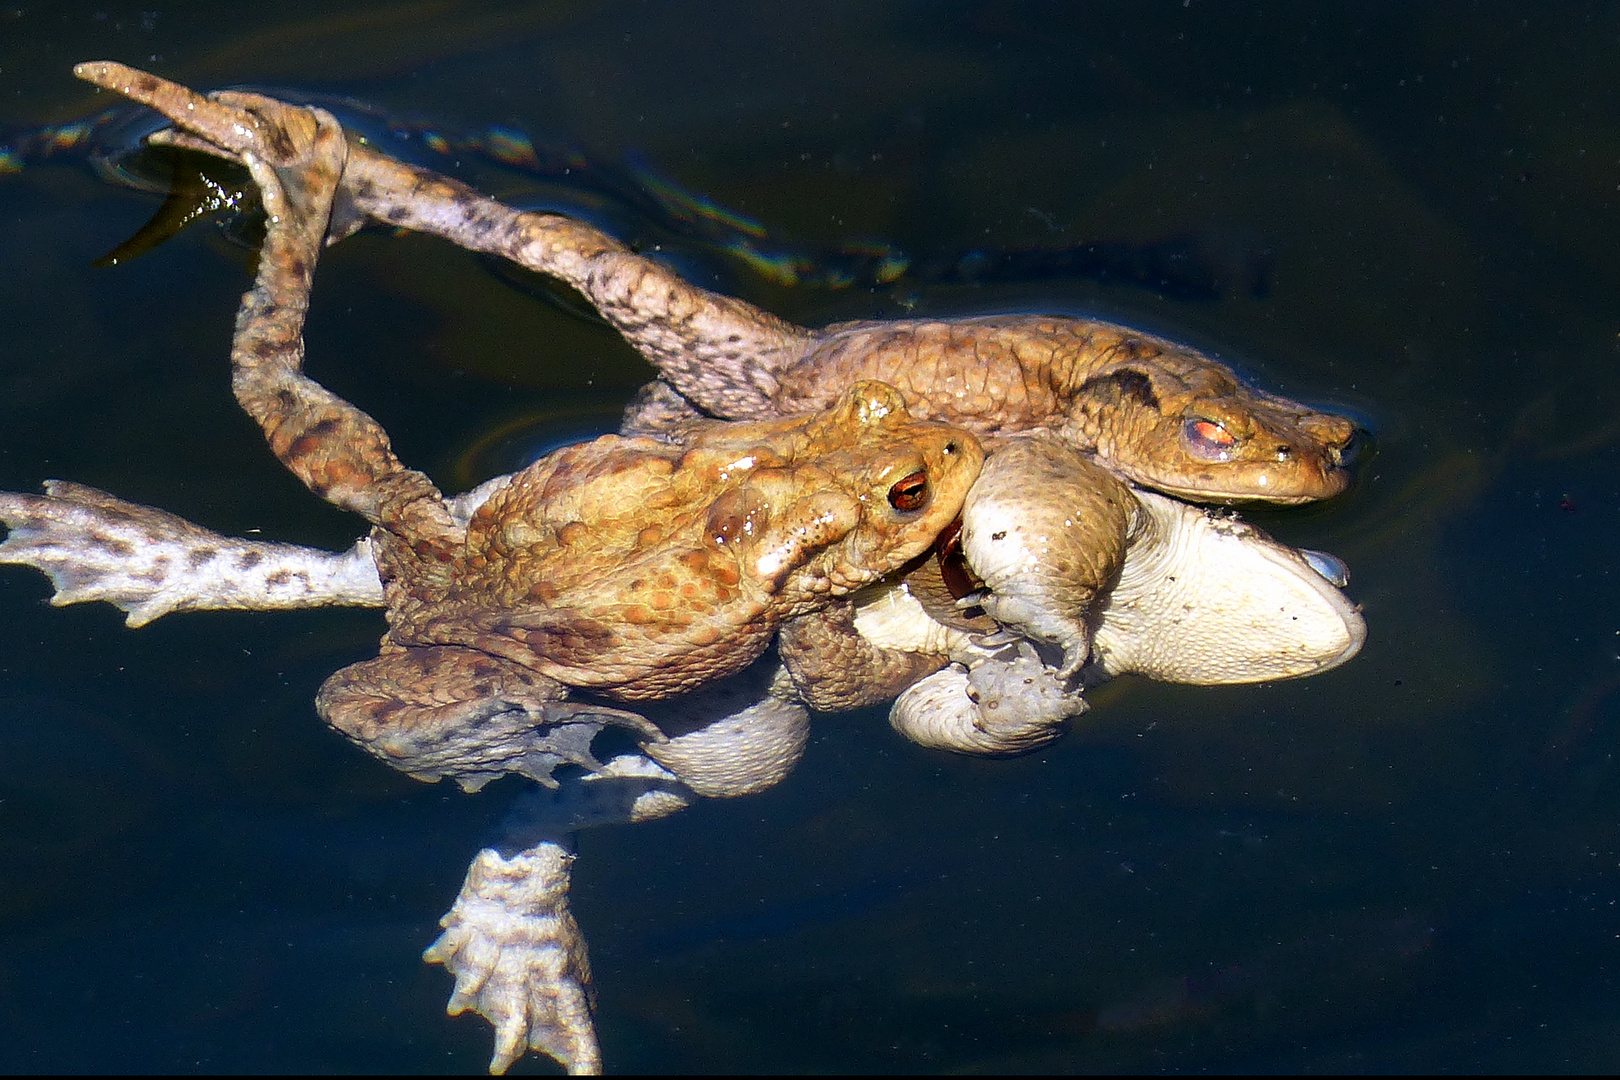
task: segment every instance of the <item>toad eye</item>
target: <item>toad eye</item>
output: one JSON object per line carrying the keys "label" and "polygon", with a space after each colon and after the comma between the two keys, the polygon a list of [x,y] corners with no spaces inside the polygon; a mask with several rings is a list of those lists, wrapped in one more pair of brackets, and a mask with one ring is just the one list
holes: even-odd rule
{"label": "toad eye", "polygon": [[917,471],[898,481],[890,487],[887,498],[891,506],[900,511],[910,512],[922,509],[928,498],[928,479],[925,471]]}
{"label": "toad eye", "polygon": [[1183,428],[1184,438],[1192,452],[1198,457],[1212,461],[1225,461],[1230,459],[1237,446],[1239,440],[1218,422],[1202,418],[1193,418],[1186,421]]}

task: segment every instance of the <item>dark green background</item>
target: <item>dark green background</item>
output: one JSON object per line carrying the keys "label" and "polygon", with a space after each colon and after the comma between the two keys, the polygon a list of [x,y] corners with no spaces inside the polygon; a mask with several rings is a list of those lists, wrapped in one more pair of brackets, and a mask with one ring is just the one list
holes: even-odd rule
{"label": "dark green background", "polygon": [[[797,321],[1017,309],[1105,313],[1215,349],[1269,387],[1362,416],[1378,445],[1355,490],[1326,507],[1250,514],[1285,540],[1344,556],[1371,630],[1363,655],[1336,673],[1292,684],[1217,690],[1118,681],[1068,738],[1010,762],[949,758],[905,744],[876,712],[819,718],[802,767],[769,794],[583,837],[574,890],[601,991],[599,1027],[609,1070],[1611,1070],[1620,1065],[1616,976],[1620,608],[1616,603],[1620,229],[1620,8],[1606,3],[870,3],[490,3],[424,2],[263,8],[59,4],[0,10],[0,130],[63,122],[105,104],[68,74],[78,59],[123,59],[199,88],[244,83],[351,95],[401,120],[458,132],[498,123],[577,143],[609,166],[636,152],[678,183],[813,244],[878,235],[912,251],[1159,238],[1189,229],[1260,239],[1276,254],[1270,294],[1191,303],[1096,281],[832,291],[773,287],[714,253],[688,252],[682,265]],[[394,775],[323,728],[310,703],[321,678],[374,646],[381,620],[370,612],[179,616],[131,633],[107,606],[52,611],[38,573],[0,571],[0,1070],[481,1070],[491,1047],[483,1021],[442,1015],[451,980],[418,961],[476,848],[498,836],[515,780],[470,797]],[[0,179],[0,488],[29,491],[48,476],[88,482],[224,530],[339,547],[358,529],[285,475],[228,396],[228,335],[251,257],[204,226],[115,271],[88,266],[153,212],[157,199],[103,182],[71,152]],[[340,245],[322,262],[309,338],[311,373],[385,423],[404,457],[456,489],[513,463],[511,430],[541,441],[605,423],[648,370],[620,343],[439,243],[372,232]],[[513,199],[534,194],[522,176],[464,161],[461,174]]]}

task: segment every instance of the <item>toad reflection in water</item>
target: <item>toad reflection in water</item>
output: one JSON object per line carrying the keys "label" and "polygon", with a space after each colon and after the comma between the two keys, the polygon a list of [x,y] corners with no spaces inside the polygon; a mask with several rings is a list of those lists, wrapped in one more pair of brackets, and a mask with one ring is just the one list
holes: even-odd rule
{"label": "toad reflection in water", "polygon": [[[495,1072],[532,1047],[578,1072],[599,1070],[585,943],[569,911],[567,833],[587,824],[657,818],[702,797],[742,796],[779,781],[804,748],[807,708],[846,709],[896,698],[894,726],[923,743],[971,753],[1009,753],[1044,743],[1085,706],[1081,690],[1125,670],[1189,682],[1234,682],[1304,675],[1347,661],[1365,638],[1360,615],[1308,559],[1244,525],[1129,486],[1111,472],[1187,495],[1296,501],[1340,491],[1351,425],[1246,387],[1201,356],[1097,322],[1016,319],[861,325],[812,334],[691,287],[574,221],[515,212],[351,144],[329,114],[243,93],[205,97],[115,64],[81,65],[80,75],[158,108],[178,126],[165,139],[244,162],[271,218],[255,287],[244,299],[233,348],[234,389],[280,458],[312,491],[371,520],[373,532],[344,555],[228,538],[81,486],[52,481],[45,496],[0,495],[1,558],[51,573],[60,603],[99,599],[123,606],[135,626],[172,610],[365,604],[389,609],[381,656],[334,674],[316,702],[325,719],[390,764],[422,779],[454,778],[469,790],[510,771],[556,789],[515,855],[481,851],[428,956],[456,974],[451,1012],[474,1008],[496,1026]],[[385,206],[432,218],[456,241],[501,234],[500,250],[566,273],[657,363],[663,376],[632,413],[633,426],[660,436],[604,437],[450,499],[396,459],[376,422],[301,374],[303,321],[319,247]],[[590,743],[609,724],[631,731],[641,751],[597,762]],[[780,664],[753,665],[776,636]],[[1062,651],[1059,665],[1044,663],[1042,644]]]}

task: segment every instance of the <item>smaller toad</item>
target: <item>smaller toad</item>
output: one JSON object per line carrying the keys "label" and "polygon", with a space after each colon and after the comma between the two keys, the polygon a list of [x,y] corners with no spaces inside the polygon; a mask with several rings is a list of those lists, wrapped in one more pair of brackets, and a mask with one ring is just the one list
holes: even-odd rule
{"label": "smaller toad", "polygon": [[[997,314],[971,317],[858,321],[814,329],[793,325],[739,298],[712,293],[583,221],[554,213],[517,210],[436,173],[392,159],[357,135],[349,139],[329,243],[351,234],[370,220],[447,239],[468,250],[495,255],[571,286],[659,372],[626,414],[624,432],[672,436],[698,418],[751,420],[825,409],[856,381],[876,378],[897,388],[916,417],[954,423],[988,439],[1049,434],[1135,485],[1198,502],[1297,504],[1336,496],[1349,485],[1359,434],[1354,421],[1251,386],[1220,361],[1199,351],[1107,321],[1061,315]],[[119,63],[79,64],[78,76],[176,118],[201,109],[205,126],[232,122],[230,104],[291,114],[289,106],[228,92],[208,97]],[[239,155],[231,140],[202,134],[199,125],[181,122],[149,140],[231,159]]]}
{"label": "smaller toad", "polygon": [[[561,701],[574,688],[621,700],[651,700],[678,695],[742,670],[759,657],[783,622],[808,615],[918,558],[957,515],[984,457],[975,438],[958,428],[911,419],[897,391],[882,383],[863,381],[822,414],[758,422],[714,425],[680,448],[652,439],[610,436],[559,450],[489,490],[460,535],[419,537],[399,515],[380,522],[371,539],[381,567],[390,625],[379,657],[339,671],[324,686],[316,703],[328,722],[417,775],[422,744],[459,733],[483,741],[488,715],[531,713],[552,723],[593,706]],[[334,426],[335,441],[321,453],[339,457],[347,444]]]}

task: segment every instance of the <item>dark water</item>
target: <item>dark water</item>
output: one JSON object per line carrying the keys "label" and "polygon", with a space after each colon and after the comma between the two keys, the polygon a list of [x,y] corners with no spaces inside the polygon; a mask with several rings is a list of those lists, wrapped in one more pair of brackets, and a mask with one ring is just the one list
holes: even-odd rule
{"label": "dark water", "polygon": [[[1112,276],[790,289],[700,245],[676,252],[684,267],[797,321],[1012,308],[1108,313],[1215,349],[1281,392],[1355,411],[1376,433],[1377,452],[1352,493],[1322,508],[1251,515],[1287,540],[1344,556],[1372,632],[1363,655],[1339,672],[1299,683],[1221,690],[1116,682],[1072,735],[1044,752],[1005,762],[942,757],[900,741],[877,713],[821,718],[797,774],[769,794],[582,838],[574,903],[591,942],[609,1070],[1613,1070],[1619,1063],[1620,608],[1613,566],[1619,520],[1620,9],[1605,4],[827,3],[760,16],[755,4],[291,4],[231,20],[164,7],[55,5],[0,10],[0,127],[23,129],[82,117],[103,103],[67,76],[73,60],[122,58],[198,87],[244,82],[352,96],[403,122],[459,132],[505,124],[614,168],[636,154],[665,177],[815,248],[879,237],[916,255],[1198,237],[1217,282],[1205,299]],[[107,606],[51,610],[40,575],[0,571],[0,1070],[482,1070],[491,1044],[483,1021],[442,1015],[450,979],[418,961],[476,848],[497,836],[515,781],[470,797],[396,776],[321,727],[310,701],[322,677],[373,647],[381,620],[368,612],[170,617],[135,633]],[[340,547],[358,525],[299,490],[228,397],[226,349],[250,257],[204,226],[115,271],[89,265],[152,214],[157,198],[105,183],[71,152],[0,177],[0,488],[72,477],[231,531]],[[620,342],[443,245],[369,232],[324,261],[309,340],[312,373],[383,420],[404,457],[458,488],[502,467],[524,446],[601,425],[648,372]],[[533,179],[467,157],[461,173],[504,196],[550,198]],[[601,211],[633,230],[658,224],[628,201]]]}

